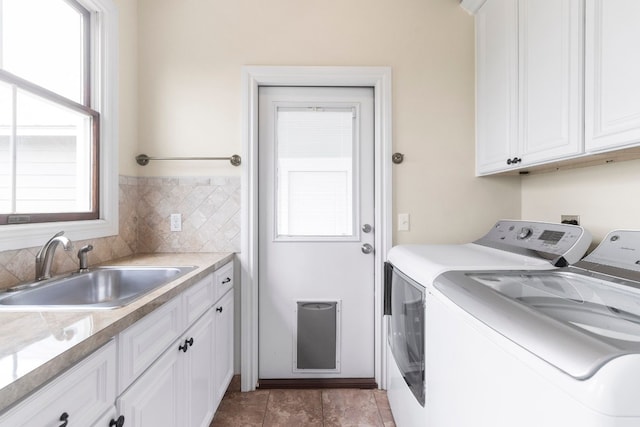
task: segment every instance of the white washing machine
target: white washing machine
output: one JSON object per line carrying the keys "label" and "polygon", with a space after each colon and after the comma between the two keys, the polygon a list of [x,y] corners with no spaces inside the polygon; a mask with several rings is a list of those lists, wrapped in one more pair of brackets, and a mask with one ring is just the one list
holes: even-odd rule
{"label": "white washing machine", "polygon": [[[436,319],[432,325],[428,295],[433,292],[434,280],[444,272],[462,270],[510,270],[539,271],[552,270],[577,262],[585,253],[591,242],[591,235],[581,227],[573,225],[511,220],[501,220],[492,227],[484,237],[472,243],[457,245],[399,245],[390,250],[385,272],[385,310],[388,320],[387,394],[396,423],[399,427],[412,426],[426,426],[430,417],[431,400],[437,393],[432,388],[429,370],[432,366],[428,357],[432,348],[437,349],[427,331],[434,329],[446,335],[449,326]],[[448,425],[460,427],[473,424],[430,424],[437,427]],[[459,402],[459,410],[463,410],[465,403]]]}
{"label": "white washing machine", "polygon": [[640,427],[640,239],[640,231],[617,230],[610,233],[592,253],[573,266],[549,271],[469,271],[447,272],[437,278],[427,297],[427,385],[428,425],[440,427],[454,426],[503,427],[575,426],[586,427]]}

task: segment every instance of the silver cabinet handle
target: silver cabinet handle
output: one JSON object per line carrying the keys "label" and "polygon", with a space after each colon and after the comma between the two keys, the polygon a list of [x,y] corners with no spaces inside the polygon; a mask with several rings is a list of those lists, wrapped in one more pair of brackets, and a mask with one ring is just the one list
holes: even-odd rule
{"label": "silver cabinet handle", "polygon": [[372,230],[373,229],[371,225],[369,224],[364,224],[362,227],[362,231],[365,233],[370,233]]}
{"label": "silver cabinet handle", "polygon": [[373,246],[367,243],[366,243],[362,245],[361,248],[362,253],[367,254],[369,254],[373,252]]}

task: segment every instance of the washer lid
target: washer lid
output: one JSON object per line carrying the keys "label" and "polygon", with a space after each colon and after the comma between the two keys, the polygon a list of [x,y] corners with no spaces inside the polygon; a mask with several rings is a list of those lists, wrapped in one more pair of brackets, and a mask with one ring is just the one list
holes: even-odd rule
{"label": "washer lid", "polygon": [[640,291],[636,282],[615,283],[605,276],[585,273],[577,269],[568,268],[563,270],[527,272],[447,272],[436,279],[434,286],[457,305],[505,337],[578,380],[589,378],[611,359],[625,354],[640,353]]}

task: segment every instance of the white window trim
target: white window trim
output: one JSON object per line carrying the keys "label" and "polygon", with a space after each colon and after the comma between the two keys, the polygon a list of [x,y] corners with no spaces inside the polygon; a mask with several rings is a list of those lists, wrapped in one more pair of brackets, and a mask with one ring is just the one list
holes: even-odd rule
{"label": "white window trim", "polygon": [[82,240],[117,235],[118,229],[119,188],[118,183],[118,80],[118,33],[117,10],[112,0],[78,0],[81,4],[91,11],[92,23],[98,35],[93,42],[91,63],[93,67],[93,79],[92,108],[100,112],[101,119],[100,126],[100,218],[96,220],[7,225],[0,226],[0,251],[28,248],[42,245],[54,234],[62,230],[72,240]]}

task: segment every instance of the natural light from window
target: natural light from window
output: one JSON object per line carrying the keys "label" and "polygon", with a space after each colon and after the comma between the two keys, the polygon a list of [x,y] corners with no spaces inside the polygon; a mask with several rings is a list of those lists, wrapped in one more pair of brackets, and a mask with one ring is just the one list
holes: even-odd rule
{"label": "natural light from window", "polygon": [[79,103],[83,104],[83,62],[85,58],[83,50],[84,25],[83,14],[63,0],[0,0],[2,23],[2,46],[0,62],[2,68],[9,72]]}
{"label": "natural light from window", "polygon": [[[0,0],[0,69],[8,73],[0,83],[0,215],[5,215],[5,224],[37,222],[38,214],[52,214],[43,221],[96,218],[98,214],[96,198],[97,184],[96,163],[97,159],[98,113],[90,109],[90,96],[88,55],[89,37],[89,12],[73,0]],[[64,214],[75,214],[73,218],[65,217]]]}

